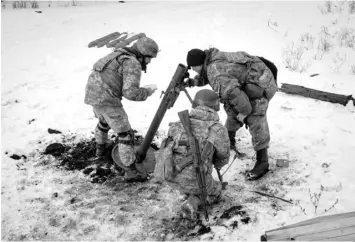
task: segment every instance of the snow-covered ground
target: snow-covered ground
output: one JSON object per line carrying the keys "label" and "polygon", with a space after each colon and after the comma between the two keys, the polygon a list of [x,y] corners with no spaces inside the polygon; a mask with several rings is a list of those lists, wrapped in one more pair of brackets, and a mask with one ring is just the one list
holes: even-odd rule
{"label": "snow-covered ground", "polygon": [[[128,185],[111,181],[109,185],[93,184],[80,172],[63,170],[41,165],[41,158],[50,163],[53,159],[38,154],[50,143],[61,139],[62,135],[48,134],[47,129],[52,128],[62,131],[64,135],[90,138],[97,121],[94,117],[91,108],[83,103],[85,85],[93,63],[111,50],[105,48],[86,48],[90,41],[113,32],[142,32],[156,40],[161,50],[157,59],[152,61],[140,84],[158,84],[158,91],[145,102],[123,101],[132,126],[142,134],[146,132],[161,100],[160,93],[165,90],[179,62],[184,64],[188,49],[216,47],[224,51],[243,51],[273,60],[279,69],[278,83],[291,83],[330,92],[355,96],[355,65],[354,37],[355,15],[348,12],[348,2],[335,2],[331,13],[325,14],[325,2],[138,2],[90,4],[73,7],[45,7],[40,14],[31,9],[14,10],[7,8],[1,12],[1,221],[1,239],[6,240],[146,240],[179,239],[171,228],[171,219],[178,208],[177,194],[167,187],[150,181],[144,184]],[[239,130],[239,148],[249,156],[244,160],[236,160],[223,177],[230,184],[224,194],[224,200],[209,212],[219,218],[223,210],[241,203],[251,219],[250,223],[241,223],[241,217],[236,215],[229,219],[216,219],[206,224],[212,231],[196,238],[191,236],[186,239],[221,240],[256,240],[267,230],[321,215],[354,211],[355,203],[354,153],[355,149],[355,110],[351,102],[344,106],[286,94],[279,92],[271,101],[268,113],[268,119],[271,132],[270,157],[272,172],[260,181],[247,182],[241,173],[253,166],[253,152],[248,130]],[[307,48],[299,64],[310,67],[304,72],[291,72],[283,60],[292,42]],[[168,110],[158,131],[162,134],[167,131],[168,123],[178,119],[177,112],[190,107],[188,99],[182,93],[172,109]],[[294,205],[255,194],[253,189],[294,201]],[[324,189],[316,212],[308,192],[319,193],[321,185]],[[328,52],[319,51],[318,44],[322,36],[333,45]],[[276,159],[289,159],[289,167],[276,167]],[[341,33],[348,28],[350,41],[341,43]],[[15,160],[8,157],[13,154],[25,155],[27,159]],[[225,111],[220,111],[221,121],[226,119]],[[200,89],[193,88],[188,91],[193,95]],[[239,221],[238,228],[231,226],[234,221]]]}

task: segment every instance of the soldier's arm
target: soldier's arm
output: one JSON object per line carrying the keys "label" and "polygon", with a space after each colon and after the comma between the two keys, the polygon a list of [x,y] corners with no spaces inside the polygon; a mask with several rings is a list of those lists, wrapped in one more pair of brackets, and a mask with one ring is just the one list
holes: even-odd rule
{"label": "soldier's arm", "polygon": [[230,155],[230,142],[228,136],[228,132],[226,128],[221,124],[216,124],[211,127],[211,131],[209,136],[209,140],[213,145],[215,148],[215,152],[213,156],[213,163],[215,167],[216,168],[220,168],[227,164],[228,164]]}
{"label": "soldier's arm", "polygon": [[222,99],[224,98],[228,100],[234,107],[238,113],[241,113],[247,116],[251,113],[252,107],[248,97],[245,92],[241,90],[241,87],[237,79],[229,74],[221,68],[222,63],[210,64],[207,69],[207,73],[208,79],[212,87],[215,92],[221,92],[217,94],[222,95]]}
{"label": "soldier's arm", "polygon": [[123,63],[123,85],[122,92],[123,96],[129,100],[136,101],[143,101],[147,99],[148,95],[148,90],[145,88],[141,88],[140,86],[141,72],[141,67],[139,63],[131,59],[126,59]]}
{"label": "soldier's arm", "polygon": [[201,87],[207,85],[208,83],[209,85],[208,80],[203,80],[200,75],[196,75],[192,80],[193,80],[193,86],[196,86]]}

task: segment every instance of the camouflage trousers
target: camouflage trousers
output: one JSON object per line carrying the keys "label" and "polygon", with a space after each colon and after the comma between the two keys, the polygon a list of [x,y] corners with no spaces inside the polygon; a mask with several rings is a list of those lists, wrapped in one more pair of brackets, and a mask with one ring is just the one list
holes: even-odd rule
{"label": "camouflage trousers", "polygon": [[[196,173],[194,168],[193,165],[190,165],[187,167],[182,171],[178,174],[177,174],[173,180],[169,181],[167,181],[167,184],[174,188],[178,190],[182,193],[188,195],[193,195],[200,196],[201,194],[201,190],[199,187],[198,182],[196,177]],[[221,194],[222,188],[221,183],[216,181],[213,179],[212,174],[208,173],[207,173],[205,178],[207,195],[210,196],[218,196]]]}
{"label": "camouflage trousers", "polygon": [[[122,106],[119,107],[115,106],[93,106],[93,110],[95,115],[99,120],[99,122],[95,129],[95,139],[96,143],[101,144],[105,144],[108,139],[108,132],[111,128],[115,133],[120,133],[130,131],[131,127],[126,113]],[[115,145],[116,149],[114,148],[117,152],[111,154],[117,156],[112,158],[119,159],[124,166],[128,166],[134,163],[134,150],[132,146],[120,143]]]}
{"label": "camouflage trousers", "polygon": [[93,106],[93,110],[95,115],[99,120],[99,122],[95,130],[95,139],[97,143],[102,144],[106,143],[107,139],[107,132],[111,129],[116,133],[128,132],[131,128],[130,124],[128,120],[128,117],[123,107],[107,106]]}
{"label": "camouflage trousers", "polygon": [[[259,99],[251,101],[252,107],[252,113],[246,117],[246,123],[249,129],[249,131],[252,137],[252,142],[254,150],[257,151],[269,147],[270,139],[270,134],[266,114],[269,101],[265,98],[261,98]],[[227,117],[225,125],[228,131],[236,131],[240,129],[244,124],[237,120],[237,113],[227,113]]]}

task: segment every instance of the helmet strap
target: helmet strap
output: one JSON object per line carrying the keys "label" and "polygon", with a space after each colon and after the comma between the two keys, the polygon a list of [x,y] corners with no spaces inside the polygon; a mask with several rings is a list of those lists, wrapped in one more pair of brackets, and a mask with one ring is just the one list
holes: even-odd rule
{"label": "helmet strap", "polygon": [[143,70],[146,74],[147,68],[147,64],[145,63],[144,56],[143,59],[141,62],[142,72]]}
{"label": "helmet strap", "polygon": [[145,59],[145,56],[140,53],[139,51],[134,48],[130,47],[126,47],[122,48],[129,52],[135,55],[136,57],[139,61],[141,65],[143,71],[146,73],[147,67],[147,66],[144,59]]}

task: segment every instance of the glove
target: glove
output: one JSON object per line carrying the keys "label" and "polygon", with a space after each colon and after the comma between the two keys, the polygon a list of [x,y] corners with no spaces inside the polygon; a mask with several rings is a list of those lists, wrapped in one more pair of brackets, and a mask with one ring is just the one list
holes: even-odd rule
{"label": "glove", "polygon": [[244,119],[248,116],[240,113],[239,113],[236,118],[238,118],[236,119],[242,123],[244,123]]}
{"label": "glove", "polygon": [[190,78],[188,78],[186,82],[188,86],[189,87],[193,87],[194,85],[194,79]]}
{"label": "glove", "polygon": [[186,82],[190,88],[191,87],[197,86],[198,82],[198,80],[197,79],[189,78],[188,79]]}

